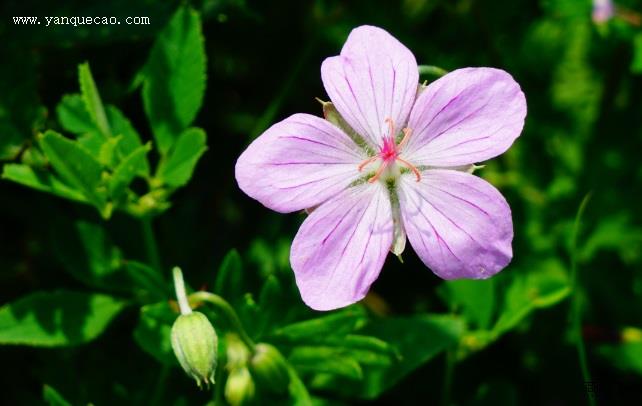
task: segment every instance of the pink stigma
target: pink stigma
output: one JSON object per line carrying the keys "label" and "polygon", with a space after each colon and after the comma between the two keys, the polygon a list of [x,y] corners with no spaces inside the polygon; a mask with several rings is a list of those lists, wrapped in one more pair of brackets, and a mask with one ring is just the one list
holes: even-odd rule
{"label": "pink stigma", "polygon": [[374,175],[368,179],[368,183],[373,183],[378,180],[386,168],[395,162],[398,162],[412,171],[416,177],[417,182],[421,180],[421,175],[418,169],[413,165],[407,161],[399,157],[412,132],[411,128],[404,128],[402,131],[404,136],[399,144],[395,144],[395,128],[394,121],[390,118],[386,118],[385,122],[389,125],[389,134],[383,137],[383,144],[378,154],[371,157],[363,161],[359,164],[358,169],[361,172],[365,167],[381,158],[382,163]]}

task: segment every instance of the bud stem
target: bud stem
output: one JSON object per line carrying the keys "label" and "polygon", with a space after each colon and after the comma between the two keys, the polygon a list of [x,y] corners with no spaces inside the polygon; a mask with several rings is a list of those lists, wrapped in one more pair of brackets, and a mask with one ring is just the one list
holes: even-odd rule
{"label": "bud stem", "polygon": [[192,313],[192,310],[189,304],[186,293],[185,288],[182,272],[179,267],[174,267],[172,273],[173,271],[173,276],[176,294],[180,310],[182,315],[186,315]]}
{"label": "bud stem", "polygon": [[255,344],[244,329],[236,313],[230,304],[223,298],[215,294],[205,291],[198,291],[190,295],[190,299],[194,301],[199,301],[206,302],[218,308],[231,325],[236,331],[241,339],[250,350],[254,354]]}

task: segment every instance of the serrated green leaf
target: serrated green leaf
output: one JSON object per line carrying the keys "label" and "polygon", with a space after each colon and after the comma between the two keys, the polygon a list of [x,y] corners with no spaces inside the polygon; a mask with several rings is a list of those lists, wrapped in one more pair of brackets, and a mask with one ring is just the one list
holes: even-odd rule
{"label": "serrated green leaf", "polygon": [[112,137],[106,140],[100,147],[97,157],[99,162],[104,166],[109,168],[113,167],[116,163],[117,156],[116,155],[118,146],[122,139],[122,136],[118,136],[116,137]]}
{"label": "serrated green leaf", "polygon": [[447,349],[457,344],[460,337],[464,330],[464,324],[462,320],[453,316],[430,315],[415,315],[417,316],[388,318],[373,321],[358,333],[365,335],[373,336],[395,347],[398,355],[389,364],[371,365],[363,370],[363,379],[358,382],[345,380],[333,375],[318,375],[311,382],[312,389],[329,390],[346,396],[364,399],[375,399],[413,371]]}
{"label": "serrated green leaf", "polygon": [[54,131],[49,130],[39,137],[39,145],[55,170],[64,180],[74,187],[82,192],[86,199],[92,203],[99,211],[103,217],[107,218],[110,214],[110,208],[105,197],[106,193],[101,183],[102,177],[102,169],[100,164],[83,148],[75,142],[62,136]]}
{"label": "serrated green leaf", "polygon": [[[113,135],[123,137],[118,148],[119,158],[123,159],[128,156],[143,145],[140,136],[129,120],[127,118],[118,108],[112,105],[108,105],[106,111]],[[149,176],[149,164],[147,158],[139,164],[141,165],[139,173],[142,176]]]}
{"label": "serrated green leaf", "polygon": [[87,111],[92,120],[102,135],[106,138],[111,137],[111,131],[103,105],[97,88],[91,73],[90,68],[88,63],[83,63],[78,66],[78,72],[81,94]]}
{"label": "serrated green leaf", "polygon": [[141,307],[140,319],[133,333],[136,342],[142,349],[162,364],[173,366],[178,364],[172,349],[171,342],[171,328],[179,313],[171,307],[167,301]]}
{"label": "serrated green leaf", "polygon": [[189,128],[182,133],[172,148],[165,160],[162,161],[158,168],[157,177],[165,184],[171,187],[176,188],[184,185],[190,180],[198,160],[207,149],[206,142],[206,134],[202,129],[196,128]]}
{"label": "serrated green leaf", "polygon": [[144,78],[142,95],[144,107],[153,131],[157,146],[162,155],[166,154],[171,148],[180,133],[192,123],[201,106],[205,89],[206,69],[206,59],[200,17],[196,11],[188,7],[180,7],[156,40],[142,74]]}
{"label": "serrated green leaf", "polygon": [[94,339],[100,335],[114,318],[125,306],[125,302],[106,295],[65,291],[56,292],[37,292],[5,305],[0,310],[0,344],[50,347],[57,346],[70,346],[85,343]]}
{"label": "serrated green leaf", "polygon": [[341,337],[354,331],[365,325],[367,318],[364,310],[359,306],[352,306],[338,312],[325,316],[288,325],[272,332],[271,337],[276,340],[292,344],[311,343],[317,343],[322,342],[330,336],[337,336]]}
{"label": "serrated green leaf", "polygon": [[363,377],[363,372],[361,367],[355,359],[351,358],[349,353],[338,348],[326,347],[317,347],[297,346],[291,352],[288,357],[288,361],[292,364],[299,373],[327,373],[357,381]]}
{"label": "serrated green leaf", "polygon": [[53,406],[71,406],[71,403],[65,400],[65,398],[56,390],[52,387],[48,385],[44,385],[43,390],[43,399],[48,405]]}
{"label": "serrated green leaf", "polygon": [[48,172],[37,170],[27,165],[21,164],[5,164],[3,167],[2,178],[12,181],[37,190],[53,194],[57,196],[76,201],[86,203],[88,202],[82,192],[71,187],[64,183],[54,175]]}
{"label": "serrated green leaf", "polygon": [[68,94],[63,96],[63,97],[56,107],[56,109],[58,120],[64,129],[72,133],[79,135],[98,130],[86,107],[85,102],[80,94]]}
{"label": "serrated green leaf", "polygon": [[109,189],[111,196],[115,199],[122,195],[125,190],[133,180],[137,176],[144,172],[147,162],[147,154],[151,149],[151,145],[149,142],[148,144],[141,146],[133,151],[121,161],[115,169],[109,181]]}
{"label": "serrated green leaf", "polygon": [[239,252],[232,248],[225,256],[217,272],[214,287],[214,292],[224,297],[229,301],[234,302],[241,298],[243,290],[242,281],[242,261]]}

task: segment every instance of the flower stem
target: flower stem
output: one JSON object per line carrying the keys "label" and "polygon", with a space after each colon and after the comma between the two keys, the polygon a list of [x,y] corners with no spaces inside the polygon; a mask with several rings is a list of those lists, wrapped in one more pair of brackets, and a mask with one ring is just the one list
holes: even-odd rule
{"label": "flower stem", "polygon": [[192,301],[200,301],[208,303],[219,309],[223,315],[228,321],[232,327],[238,334],[241,339],[249,348],[253,352],[255,347],[255,343],[249,336],[244,329],[235,311],[232,307],[226,300],[219,296],[210,292],[200,291],[191,294],[189,297]]}
{"label": "flower stem", "polygon": [[455,353],[453,349],[447,351],[446,356],[446,363],[444,377],[442,393],[442,406],[449,406],[451,401],[451,395],[454,372],[456,360],[455,357],[456,357]]}
{"label": "flower stem", "polygon": [[179,267],[174,267],[172,273],[173,271],[173,276],[176,294],[180,310],[182,315],[190,314],[192,311],[187,298],[182,272]]}
{"label": "flower stem", "polygon": [[420,65],[418,66],[419,74],[422,75],[427,75],[439,77],[446,75],[448,71],[442,68],[436,66],[430,65]]}
{"label": "flower stem", "polygon": [[[577,273],[577,241],[582,217],[592,193],[588,193],[582,201],[579,207],[574,223],[570,248],[571,252],[571,284],[573,293],[571,307],[571,312],[572,324],[576,339],[576,346],[582,375],[584,382],[591,382],[592,378],[588,366],[585,346],[582,333],[581,320],[581,311],[579,285]],[[593,396],[588,396],[589,406],[595,406],[596,402]]]}
{"label": "flower stem", "polygon": [[155,237],[153,230],[151,217],[144,217],[141,218],[144,243],[148,260],[152,266],[158,271],[156,272],[162,272],[162,268],[161,263],[158,246]]}

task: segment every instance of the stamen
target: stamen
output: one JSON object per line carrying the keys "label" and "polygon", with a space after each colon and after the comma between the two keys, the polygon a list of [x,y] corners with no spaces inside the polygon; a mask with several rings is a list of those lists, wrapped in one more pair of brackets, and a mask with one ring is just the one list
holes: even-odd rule
{"label": "stamen", "polygon": [[369,183],[373,183],[378,180],[383,172],[387,165],[386,166],[383,162],[376,172],[367,182]]}
{"label": "stamen", "polygon": [[407,161],[401,158],[397,157],[397,161],[398,161],[408,168],[414,173],[416,177],[416,181],[419,182],[421,179],[421,174],[417,168],[413,165]]}
{"label": "stamen", "polygon": [[404,128],[402,131],[404,135],[404,136],[400,143],[398,144],[397,149],[400,150],[401,150],[406,143],[407,143],[409,138],[412,133],[412,129],[408,128]]}
{"label": "stamen", "polygon": [[375,161],[378,157],[379,156],[375,155],[361,162],[358,167],[358,171],[361,172],[366,166]]}

